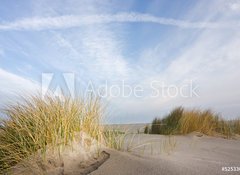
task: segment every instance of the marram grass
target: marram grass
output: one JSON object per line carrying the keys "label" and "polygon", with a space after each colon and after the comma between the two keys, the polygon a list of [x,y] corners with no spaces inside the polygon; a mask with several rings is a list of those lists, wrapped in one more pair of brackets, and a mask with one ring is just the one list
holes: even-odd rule
{"label": "marram grass", "polygon": [[122,150],[124,145],[125,139],[127,135],[125,132],[122,132],[117,130],[105,129],[103,133],[105,144],[107,147],[118,150]]}
{"label": "marram grass", "polygon": [[233,127],[234,134],[235,133],[240,135],[240,118],[238,118],[238,119],[230,121],[230,123]]}
{"label": "marram grass", "polygon": [[195,131],[203,133],[211,136],[220,135],[226,138],[230,138],[236,134],[240,134],[240,124],[239,119],[230,121],[226,120],[225,120],[210,110],[198,110],[200,109],[187,110],[181,107],[179,107],[174,109],[171,113],[162,119],[156,118],[153,121],[150,128],[148,128],[148,132],[144,132],[146,133],[157,134],[165,134],[169,135],[174,134],[187,134]]}
{"label": "marram grass", "polygon": [[222,133],[224,133],[225,130],[223,130],[225,125],[224,121],[219,119],[219,117],[209,110],[205,111],[195,110],[190,110],[188,111],[184,111],[182,116],[180,120],[178,125],[180,134],[186,134],[191,132],[196,131],[203,133],[207,135],[213,135],[217,132]]}
{"label": "marram grass", "polygon": [[98,98],[91,98],[85,99],[77,98],[73,99],[66,97],[58,97],[48,96],[43,99],[41,96],[33,96],[24,99],[19,103],[7,106],[3,111],[7,118],[0,121],[0,172],[4,172],[13,166],[39,151],[41,152],[43,156],[47,149],[51,148],[60,151],[66,146],[71,144],[71,142],[74,138],[76,133],[83,131],[101,143],[102,135],[102,127],[100,124],[100,120],[102,116],[102,111],[100,101]]}

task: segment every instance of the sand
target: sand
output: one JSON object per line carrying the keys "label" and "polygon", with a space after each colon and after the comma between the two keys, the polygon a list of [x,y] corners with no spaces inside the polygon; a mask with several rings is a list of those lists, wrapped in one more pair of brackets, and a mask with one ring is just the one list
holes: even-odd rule
{"label": "sand", "polygon": [[79,132],[81,133],[76,133],[75,138],[71,145],[65,147],[60,150],[47,149],[44,160],[40,153],[37,152],[36,154],[29,157],[25,160],[19,163],[10,170],[10,174],[17,175],[83,175],[88,174],[98,168],[105,160],[109,158],[109,153],[102,151],[102,145],[98,144],[96,140],[92,139],[90,136],[83,132]]}
{"label": "sand", "polygon": [[152,123],[136,123],[132,124],[113,124],[105,125],[103,126],[107,129],[111,129],[110,130],[112,129],[124,132],[133,133],[143,133],[144,131],[144,129],[146,125],[150,125]]}
{"label": "sand", "polygon": [[19,169],[14,169],[17,170],[14,174],[33,174],[62,175],[83,175],[87,174],[96,175],[164,175],[173,175],[177,174],[182,175],[214,174],[212,175],[227,174],[240,174],[240,171],[236,172],[223,172],[221,167],[240,167],[240,138],[229,139],[210,137],[197,132],[182,136],[171,136],[140,134],[128,134],[125,141],[124,146],[122,151],[118,151],[102,147],[101,152],[99,157],[93,156],[96,151],[96,143],[92,142],[93,143],[91,147],[87,146],[84,150],[84,146],[90,138],[84,134],[79,136],[82,141],[77,143],[69,150],[64,151],[59,162],[54,159],[48,159],[47,165],[40,165],[36,162],[37,169],[31,172],[20,173]]}
{"label": "sand", "polygon": [[222,138],[210,137],[197,133],[193,133],[185,136],[175,136],[170,138],[165,136],[157,135],[149,135],[141,134],[128,136],[128,140],[124,147],[132,152],[122,152],[111,150],[105,150],[110,154],[110,158],[101,166],[97,170],[92,172],[91,175],[133,175],[137,174],[144,175],[150,175],[157,174],[165,175],[178,174],[182,175],[195,174],[217,174],[215,175],[224,174],[240,174],[240,171],[236,172],[226,172],[222,171],[222,167],[240,167],[240,139],[230,140]]}

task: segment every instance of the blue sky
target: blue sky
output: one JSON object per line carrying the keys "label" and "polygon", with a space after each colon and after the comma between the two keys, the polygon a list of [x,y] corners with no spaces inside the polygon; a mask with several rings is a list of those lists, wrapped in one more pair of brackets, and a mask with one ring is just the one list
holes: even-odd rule
{"label": "blue sky", "polygon": [[[112,123],[149,122],[154,116],[162,116],[174,107],[181,105],[188,108],[210,108],[219,113],[226,118],[233,118],[240,115],[240,51],[240,1],[234,0],[171,0],[157,0],[153,1],[135,0],[122,1],[106,0],[101,1],[93,0],[75,0],[69,1],[51,0],[36,0],[32,1],[26,0],[17,1],[9,0],[1,0],[0,6],[0,106],[16,98],[14,94],[25,92],[30,93],[42,86],[42,73],[52,73],[57,76],[63,73],[74,73],[76,81],[76,89],[84,92],[90,79],[97,88],[107,81],[110,85],[120,85],[123,80],[132,87],[139,86],[144,88],[143,96],[139,98],[132,96],[127,98],[117,97],[103,99],[108,105],[107,120]],[[149,86],[152,81],[164,82],[168,85],[180,86],[191,80],[197,89],[198,95],[187,99],[177,95],[173,98],[164,97],[153,98],[149,96],[152,90]]]}

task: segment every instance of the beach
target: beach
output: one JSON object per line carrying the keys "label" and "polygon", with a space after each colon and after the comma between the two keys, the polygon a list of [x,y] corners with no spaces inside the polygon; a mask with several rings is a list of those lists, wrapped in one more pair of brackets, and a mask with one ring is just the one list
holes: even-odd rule
{"label": "beach", "polygon": [[[110,175],[114,174],[119,175],[130,175],[134,174],[147,175],[162,174],[160,175],[177,174],[188,175],[195,174],[239,174],[239,172],[230,171],[228,172],[222,171],[223,167],[240,167],[240,138],[230,139],[219,138],[206,136],[196,132],[183,136],[172,136],[169,140],[169,136],[155,135],[139,134],[130,139],[131,141],[130,152],[122,152],[110,149],[106,151],[110,154],[110,158],[103,163],[99,168],[91,173],[91,175]],[[149,143],[143,149],[143,143]],[[126,143],[124,148],[128,147],[129,143]]]}

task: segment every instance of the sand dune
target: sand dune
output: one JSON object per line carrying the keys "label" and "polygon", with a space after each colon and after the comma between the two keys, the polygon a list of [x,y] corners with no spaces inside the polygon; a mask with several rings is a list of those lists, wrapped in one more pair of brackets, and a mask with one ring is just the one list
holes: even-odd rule
{"label": "sand dune", "polygon": [[[240,139],[232,140],[226,140],[228,139],[210,137],[194,133],[186,136],[174,136],[170,142],[168,136],[154,135],[148,135],[140,134],[133,137],[131,145],[131,152],[120,152],[112,150],[107,150],[110,154],[110,158],[101,166],[97,170],[92,172],[91,175],[131,175],[139,174],[145,175],[162,174],[160,175],[169,174],[184,174],[182,175],[191,174],[217,174],[215,175],[224,174],[239,174],[240,172],[223,172],[221,167],[240,167]],[[146,144],[144,149],[139,145],[152,142],[152,146]],[[129,143],[126,143],[126,148]]]}

